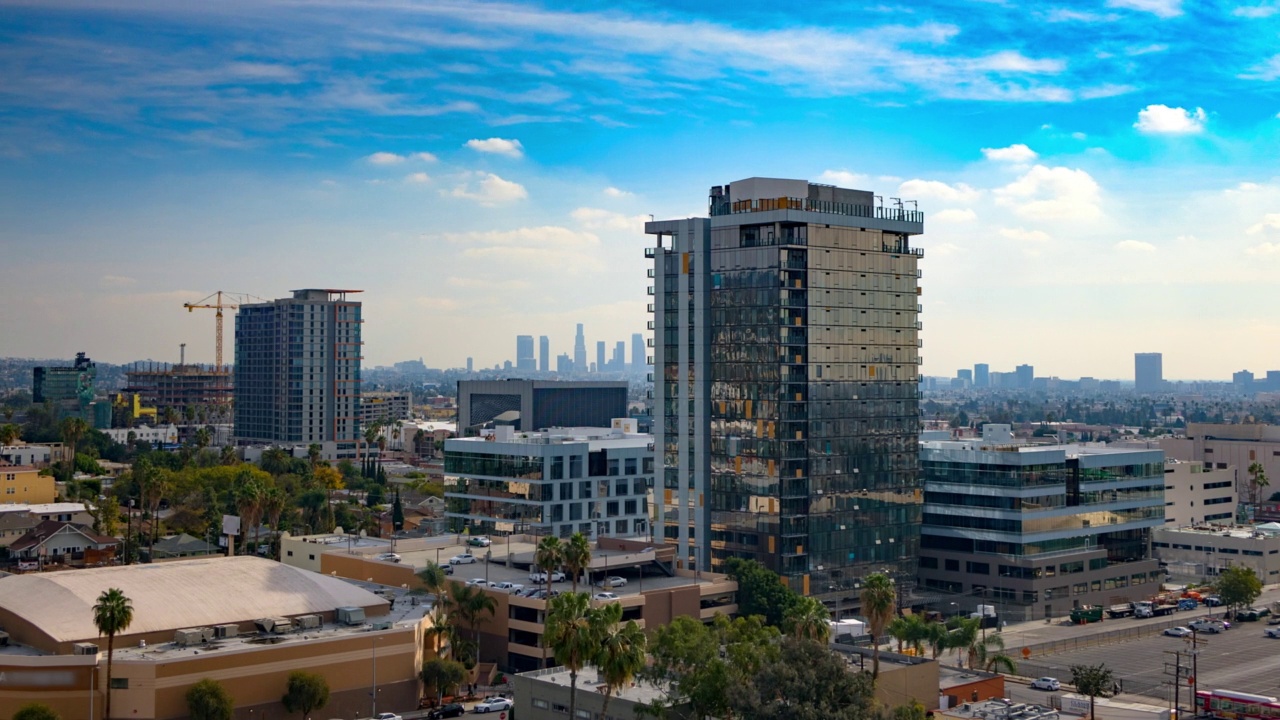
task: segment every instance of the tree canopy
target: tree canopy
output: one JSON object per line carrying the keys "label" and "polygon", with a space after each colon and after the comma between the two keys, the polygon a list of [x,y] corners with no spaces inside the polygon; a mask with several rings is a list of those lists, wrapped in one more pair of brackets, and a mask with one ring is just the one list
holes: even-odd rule
{"label": "tree canopy", "polygon": [[235,703],[234,699],[222,684],[214,680],[206,678],[193,685],[185,695],[190,720],[232,720],[235,708]]}
{"label": "tree canopy", "polygon": [[787,586],[780,576],[757,561],[732,558],[725,563],[725,571],[729,578],[738,584],[737,596],[740,614],[744,616],[758,615],[764,618],[766,624],[779,628],[783,627],[788,613],[801,596]]}
{"label": "tree canopy", "polygon": [[302,671],[294,671],[289,674],[286,686],[286,691],[281,700],[288,712],[300,712],[304,718],[314,710],[323,708],[328,703],[330,691],[327,681],[318,674]]}
{"label": "tree canopy", "polygon": [[47,705],[37,702],[33,702],[22,705],[12,716],[12,720],[61,720],[61,717],[51,708]]}
{"label": "tree canopy", "polygon": [[1234,610],[1251,605],[1261,595],[1262,583],[1252,568],[1236,565],[1222,570],[1215,585],[1217,591],[1224,605]]}
{"label": "tree canopy", "polygon": [[1097,696],[1108,696],[1115,686],[1115,680],[1112,672],[1104,663],[1097,665],[1077,665],[1071,666],[1072,684],[1076,686],[1078,692],[1090,697],[1090,718],[1094,718],[1095,700]]}
{"label": "tree canopy", "polygon": [[874,714],[874,681],[868,673],[852,671],[844,657],[815,641],[788,637],[780,641],[778,654],[765,661],[744,685],[729,693],[728,702],[734,716],[754,720],[865,720]]}

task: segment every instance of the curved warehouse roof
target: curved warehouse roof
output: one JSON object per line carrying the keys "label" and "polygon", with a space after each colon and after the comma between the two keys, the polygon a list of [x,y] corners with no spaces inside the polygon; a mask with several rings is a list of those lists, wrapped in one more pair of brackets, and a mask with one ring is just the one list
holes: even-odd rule
{"label": "curved warehouse roof", "polygon": [[370,607],[387,603],[384,599],[345,581],[252,556],[234,556],[0,577],[0,607],[59,643],[92,641],[100,637],[92,619],[92,608],[101,592],[109,588],[118,588],[133,602],[133,620],[125,634],[130,635],[249,621],[259,618],[330,612],[340,606]]}

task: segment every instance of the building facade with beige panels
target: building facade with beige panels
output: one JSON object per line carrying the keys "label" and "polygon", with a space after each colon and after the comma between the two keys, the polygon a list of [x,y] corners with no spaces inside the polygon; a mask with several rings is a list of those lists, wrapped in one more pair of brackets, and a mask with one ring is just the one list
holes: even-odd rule
{"label": "building facade with beige panels", "polygon": [[[1188,423],[1183,437],[1162,439],[1160,445],[1168,457],[1182,460],[1203,462],[1218,470],[1235,469],[1236,490],[1243,502],[1251,497],[1249,466],[1256,462],[1260,463],[1269,478],[1280,478],[1280,426],[1260,424],[1239,424]],[[1269,487],[1262,490],[1261,500],[1266,500],[1277,488]]]}
{"label": "building facade with beige panels", "polygon": [[[68,720],[103,716],[106,687],[106,644],[92,624],[92,604],[107,587],[119,587],[134,605],[131,627],[116,638],[112,683],[112,715],[143,720],[163,720],[187,717],[185,692],[206,677],[222,683],[233,697],[241,717],[285,717],[281,701],[290,671],[303,670],[324,676],[332,693],[325,717],[362,717],[371,713],[374,687],[381,708],[415,708],[421,690],[417,674],[429,650],[426,639],[427,619],[418,605],[391,602],[347,581],[303,572],[272,561],[253,557],[216,558],[0,578],[0,622],[11,644],[0,649],[0,717],[7,717],[24,703],[40,699]],[[288,632],[265,632],[254,623],[263,618],[286,618],[292,621]],[[191,627],[208,632],[191,641]]]}

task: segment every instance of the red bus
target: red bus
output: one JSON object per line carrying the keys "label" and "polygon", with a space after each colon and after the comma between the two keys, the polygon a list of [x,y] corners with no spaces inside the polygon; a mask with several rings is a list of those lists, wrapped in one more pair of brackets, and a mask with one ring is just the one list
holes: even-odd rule
{"label": "red bus", "polygon": [[1224,720],[1280,720],[1280,701],[1276,697],[1225,690],[1196,691],[1197,714]]}

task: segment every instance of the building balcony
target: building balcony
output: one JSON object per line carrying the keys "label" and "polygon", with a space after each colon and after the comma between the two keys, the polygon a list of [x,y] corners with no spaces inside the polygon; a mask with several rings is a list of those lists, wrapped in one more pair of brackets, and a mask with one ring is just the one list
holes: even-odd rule
{"label": "building balcony", "polygon": [[646,247],[644,250],[644,256],[651,259],[656,257],[659,248],[653,247]]}
{"label": "building balcony", "polygon": [[655,321],[651,320],[647,321],[646,325],[648,330],[654,330],[655,328]]}
{"label": "building balcony", "polygon": [[655,288],[652,286],[648,286],[646,291],[647,295],[652,296],[656,295],[655,294]]}
{"label": "building balcony", "polygon": [[650,278],[654,278],[656,274],[656,272],[654,268],[648,268],[647,271],[647,277]]}

